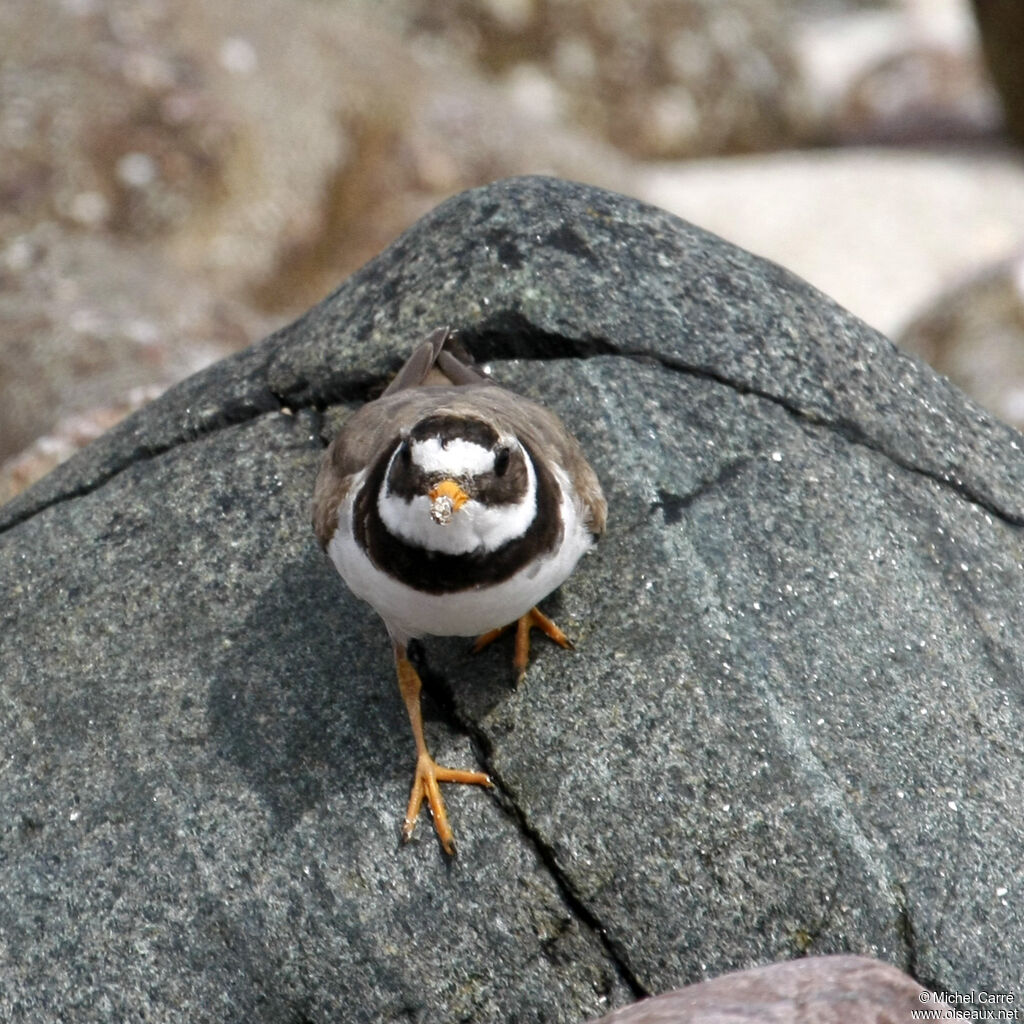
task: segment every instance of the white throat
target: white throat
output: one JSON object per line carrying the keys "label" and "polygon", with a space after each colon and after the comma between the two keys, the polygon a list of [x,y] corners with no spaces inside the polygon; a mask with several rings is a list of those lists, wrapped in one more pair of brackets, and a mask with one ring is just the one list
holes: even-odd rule
{"label": "white throat", "polygon": [[[378,510],[382,521],[389,532],[407,543],[432,551],[449,554],[466,554],[477,551],[493,551],[526,533],[535,518],[537,509],[536,476],[530,457],[526,454],[527,488],[522,500],[516,503],[491,506],[471,498],[442,526],[431,517],[431,501],[427,495],[417,495],[409,501],[391,493],[385,484],[378,499]],[[483,450],[466,442],[454,441],[445,455],[452,454],[450,449],[459,443]],[[446,472],[446,467],[440,466],[437,471]],[[493,466],[493,457],[488,453],[491,460],[489,468]]]}

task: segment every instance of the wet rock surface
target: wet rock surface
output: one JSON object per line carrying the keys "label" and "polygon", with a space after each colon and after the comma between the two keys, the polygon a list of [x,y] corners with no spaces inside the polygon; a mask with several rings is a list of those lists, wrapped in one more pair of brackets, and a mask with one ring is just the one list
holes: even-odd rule
{"label": "wet rock surface", "polygon": [[[150,1020],[566,1020],[593,1018],[635,998],[752,965],[833,951],[871,955],[945,991],[1020,991],[1023,647],[1024,463],[1020,435],[981,411],[945,381],[788,273],[660,211],[607,191],[530,177],[463,194],[438,208],[295,324],[178,385],[0,510],[0,573],[12,583],[0,613],[0,725],[6,738],[1,851],[7,881],[0,933],[14,951],[0,1012],[8,1020],[104,1019],[144,1009]],[[381,623],[349,595],[317,548],[308,526],[308,499],[323,444],[346,414],[378,389],[415,343],[440,322],[452,324],[500,382],[553,406],[579,437],[610,498],[609,534],[546,607],[578,642],[572,655],[541,643],[518,691],[500,644],[471,660],[460,641],[427,641],[428,740],[440,762],[485,766],[497,790],[448,791],[460,856],[449,864],[423,823],[410,847],[396,847],[413,753]]]}

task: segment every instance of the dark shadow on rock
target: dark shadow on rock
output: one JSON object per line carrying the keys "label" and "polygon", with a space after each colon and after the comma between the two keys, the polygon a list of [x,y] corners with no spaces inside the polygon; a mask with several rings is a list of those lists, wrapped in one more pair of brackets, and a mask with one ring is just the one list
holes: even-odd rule
{"label": "dark shadow on rock", "polygon": [[[421,672],[425,693],[448,716],[453,716],[458,725],[479,739],[479,731],[489,725],[486,720],[497,707],[513,697],[518,687],[513,662],[514,627],[478,653],[473,652],[473,637],[432,638],[426,642],[424,656],[425,667]],[[563,651],[536,629],[531,632],[530,664],[535,664],[538,657],[571,658],[573,651]],[[540,609],[560,625],[561,595],[557,590],[540,604]],[[522,686],[530,678],[529,666]]]}
{"label": "dark shadow on rock", "polygon": [[[384,780],[412,778],[413,750],[409,723],[399,695],[387,633],[376,612],[351,594],[326,560],[312,546],[307,555],[282,565],[275,584],[260,597],[240,634],[246,639],[229,647],[214,669],[208,708],[210,737],[217,754],[238,765],[271,810],[279,828],[286,829],[333,792],[379,786]],[[513,690],[510,639],[502,638],[491,650],[473,657],[464,638],[431,638],[419,645],[417,663],[424,681],[423,710],[428,725],[449,722],[473,732],[482,718]]]}
{"label": "dark shadow on rock", "polygon": [[281,828],[287,828],[332,791],[371,783],[372,778],[401,770],[408,756],[407,722],[395,687],[390,655],[383,628],[373,611],[353,597],[311,544],[308,554],[281,567],[274,584],[262,595],[246,622],[242,640],[226,651],[213,673],[208,712],[211,741],[219,754],[239,766],[275,815]]}

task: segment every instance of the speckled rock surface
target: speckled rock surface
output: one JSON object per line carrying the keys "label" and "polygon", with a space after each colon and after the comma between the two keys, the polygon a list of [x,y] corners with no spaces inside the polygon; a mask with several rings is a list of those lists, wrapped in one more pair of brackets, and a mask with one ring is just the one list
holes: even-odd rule
{"label": "speckled rock surface", "polygon": [[[503,182],[446,202],[294,325],[186,381],[103,437],[0,512],[0,724],[4,740],[0,856],[6,881],[0,929],[8,960],[0,1016],[8,1020],[113,1019],[144,1011],[149,1020],[585,1020],[638,997],[761,963],[832,951],[870,954],[946,991],[1021,990],[1024,785],[1024,457],[1019,436],[798,279],[662,212],[604,191],[534,177]],[[512,692],[505,649],[471,659],[457,641],[428,641],[428,738],[440,761],[486,765],[498,788],[449,793],[461,856],[449,866],[427,828],[397,849],[413,753],[380,622],[346,593],[308,531],[308,498],[324,439],[435,324],[454,324],[499,380],[553,406],[580,437],[610,497],[609,534],[549,605],[579,645],[572,655],[539,643],[524,685]]]}

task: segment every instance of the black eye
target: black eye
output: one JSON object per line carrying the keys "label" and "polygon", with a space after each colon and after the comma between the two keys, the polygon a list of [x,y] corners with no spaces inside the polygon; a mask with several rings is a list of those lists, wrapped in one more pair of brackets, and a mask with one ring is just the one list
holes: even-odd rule
{"label": "black eye", "polygon": [[510,450],[506,447],[502,447],[495,453],[494,466],[494,474],[499,477],[503,476],[509,467],[510,459]]}

